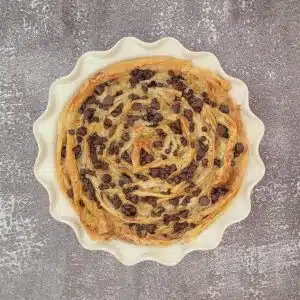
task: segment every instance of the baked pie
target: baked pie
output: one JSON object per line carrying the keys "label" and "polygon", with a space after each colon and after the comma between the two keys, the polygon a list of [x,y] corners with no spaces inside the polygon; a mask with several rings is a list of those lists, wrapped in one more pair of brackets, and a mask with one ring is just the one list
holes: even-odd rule
{"label": "baked pie", "polygon": [[93,239],[107,240],[113,238],[126,240],[138,244],[158,244],[165,245],[178,241],[187,241],[197,236],[202,229],[213,221],[233,198],[239,189],[247,166],[247,141],[241,117],[241,109],[229,95],[230,83],[209,70],[193,67],[191,61],[167,57],[146,57],[113,64],[102,70],[86,81],[68,103],[61,115],[58,126],[57,147],[57,171],[60,185],[74,207],[87,231]]}

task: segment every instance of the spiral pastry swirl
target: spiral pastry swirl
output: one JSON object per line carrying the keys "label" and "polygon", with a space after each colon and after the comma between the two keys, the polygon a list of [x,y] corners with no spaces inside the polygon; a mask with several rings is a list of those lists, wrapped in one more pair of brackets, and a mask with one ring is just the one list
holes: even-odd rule
{"label": "spiral pastry swirl", "polygon": [[140,244],[159,244],[166,245],[179,240],[187,241],[194,237],[222,211],[234,196],[240,187],[247,163],[247,141],[241,118],[240,108],[229,95],[230,83],[210,71],[192,66],[191,61],[167,57],[149,57],[117,63],[102,70],[86,81],[65,107],[58,125],[57,152],[57,171],[60,184],[92,238],[102,240],[117,238]]}

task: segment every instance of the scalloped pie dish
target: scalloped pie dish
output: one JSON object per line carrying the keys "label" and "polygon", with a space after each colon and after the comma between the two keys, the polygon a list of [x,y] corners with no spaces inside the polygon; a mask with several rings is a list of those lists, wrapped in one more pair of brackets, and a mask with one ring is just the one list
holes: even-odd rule
{"label": "scalloped pie dish", "polygon": [[260,119],[250,111],[247,87],[244,82],[225,73],[216,57],[210,52],[194,52],[187,49],[176,39],[168,37],[151,43],[147,43],[132,37],[125,37],[108,50],[87,52],[80,57],[71,73],[58,79],[50,86],[48,106],[45,111],[34,123],[33,130],[39,149],[34,168],[34,175],[49,193],[49,212],[53,218],[70,226],[83,247],[90,250],[103,250],[109,252],[125,265],[132,265],[145,260],[152,260],[167,265],[175,265],[187,254],[196,250],[209,250],[218,246],[227,227],[246,218],[251,210],[251,191],[264,175],[265,167],[259,155],[259,144],[264,132],[264,126]]}
{"label": "scalloped pie dish", "polygon": [[211,70],[194,66],[191,60],[175,58],[170,56],[158,56],[125,60],[110,65],[100,70],[83,83],[78,91],[70,98],[61,114],[57,127],[56,172],[61,187],[91,238],[95,240],[107,240],[116,239],[125,240],[131,243],[149,245],[168,245],[179,241],[186,242],[192,240],[224,210],[240,189],[248,163],[248,143],[241,114],[241,108],[230,94],[231,83]]}

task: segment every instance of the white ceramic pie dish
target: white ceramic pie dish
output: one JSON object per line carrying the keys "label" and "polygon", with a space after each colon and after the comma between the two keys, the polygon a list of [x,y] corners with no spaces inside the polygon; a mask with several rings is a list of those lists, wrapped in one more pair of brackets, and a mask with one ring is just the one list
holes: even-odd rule
{"label": "white ceramic pie dish", "polygon": [[[56,220],[66,223],[72,227],[80,243],[84,248],[92,250],[102,250],[112,253],[122,264],[131,265],[146,260],[152,260],[167,265],[175,265],[188,253],[195,250],[208,250],[217,247],[221,241],[224,231],[228,226],[240,221],[247,217],[251,208],[250,194],[253,188],[263,177],[265,170],[264,165],[259,155],[259,144],[264,132],[264,126],[261,120],[252,113],[249,107],[247,86],[240,80],[227,75],[222,68],[218,60],[211,52],[193,52],[186,49],[180,42],[173,38],[165,38],[152,43],[146,43],[132,37],[125,37],[118,42],[111,49],[104,51],[93,51],[85,53],[79,58],[73,71],[68,75],[57,79],[52,85],[49,92],[49,102],[46,110],[37,120],[34,124],[33,129],[39,150],[34,169],[35,176],[48,192],[50,204],[50,213]],[[85,231],[78,217],[61,190],[56,177],[56,168],[55,164],[56,156],[56,129],[60,114],[65,105],[86,79],[99,70],[110,64],[126,59],[147,56],[157,56],[160,55],[167,55],[179,58],[191,59],[195,66],[208,68],[216,71],[219,75],[232,83],[231,93],[237,103],[241,104],[244,122],[249,140],[249,163],[241,189],[237,195],[221,215],[193,241],[184,244],[180,243],[168,247],[154,246],[140,246],[127,243],[123,241],[115,240],[108,242],[92,241]]]}

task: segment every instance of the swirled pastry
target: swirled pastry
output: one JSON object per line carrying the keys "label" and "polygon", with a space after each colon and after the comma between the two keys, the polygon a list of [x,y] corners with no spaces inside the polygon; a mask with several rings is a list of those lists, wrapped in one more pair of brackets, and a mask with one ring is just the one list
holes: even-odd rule
{"label": "swirled pastry", "polygon": [[86,81],[64,109],[58,125],[57,152],[57,170],[60,184],[92,238],[101,240],[115,238],[121,239],[140,244],[160,244],[164,245],[181,240],[186,241],[194,237],[220,213],[235,195],[240,187],[247,163],[247,141],[241,119],[240,108],[229,95],[230,83],[208,70],[193,67],[191,61],[165,57],[150,57],[120,62],[104,69]]}

